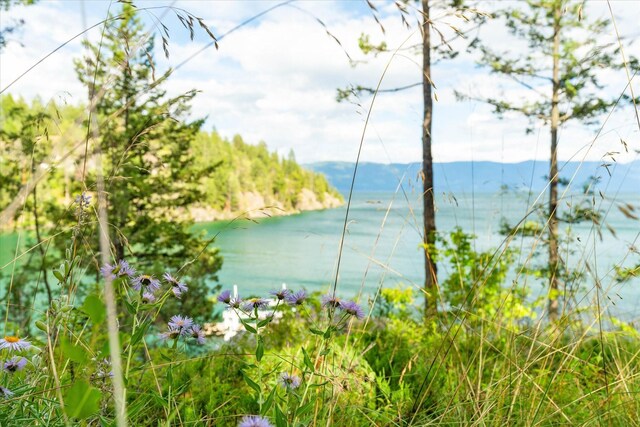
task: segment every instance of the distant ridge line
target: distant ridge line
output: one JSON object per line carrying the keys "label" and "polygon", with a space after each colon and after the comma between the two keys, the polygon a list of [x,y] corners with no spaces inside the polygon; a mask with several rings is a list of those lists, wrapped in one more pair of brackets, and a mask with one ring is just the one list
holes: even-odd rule
{"label": "distant ridge line", "polygon": [[[516,163],[504,163],[488,161],[463,161],[434,163],[434,173],[435,191],[439,193],[456,192],[471,192],[473,183],[473,191],[481,193],[491,193],[499,191],[506,185],[510,190],[541,192],[546,186],[546,176],[548,172],[548,162],[541,160],[529,160]],[[600,179],[597,188],[602,189],[606,188],[608,193],[613,192],[629,193],[640,191],[640,159],[629,163],[602,162],[598,161],[578,162],[560,162],[560,178],[569,180],[576,174],[569,188],[570,192],[580,192],[592,175]],[[381,192],[395,191],[399,178],[405,176],[403,184],[411,188],[420,188],[416,185],[421,167],[421,163],[399,163],[385,164],[361,161],[354,191]],[[348,191],[355,163],[338,161],[302,164],[302,166],[325,175],[330,183],[343,194]],[[473,170],[474,181],[472,179],[472,164]]]}

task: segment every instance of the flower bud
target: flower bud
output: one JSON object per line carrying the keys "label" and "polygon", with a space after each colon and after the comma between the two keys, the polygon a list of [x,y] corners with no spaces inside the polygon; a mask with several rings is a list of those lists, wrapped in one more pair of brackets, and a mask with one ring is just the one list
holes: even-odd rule
{"label": "flower bud", "polygon": [[46,324],[43,322],[39,320],[35,322],[35,326],[39,329],[45,332],[48,332],[48,328]]}

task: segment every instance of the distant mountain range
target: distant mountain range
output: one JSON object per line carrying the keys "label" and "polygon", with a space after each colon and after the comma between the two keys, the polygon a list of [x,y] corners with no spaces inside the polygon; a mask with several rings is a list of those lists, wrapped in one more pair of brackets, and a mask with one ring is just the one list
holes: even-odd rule
{"label": "distant mountain range", "polygon": [[[548,161],[528,161],[517,163],[502,163],[482,161],[472,162],[464,162],[434,163],[434,186],[437,193],[455,193],[466,192],[490,193],[499,191],[506,186],[511,190],[540,192],[547,186]],[[599,177],[597,188],[604,192],[640,192],[640,160],[625,164],[619,163],[587,162],[559,162],[561,180],[571,181],[571,191],[581,191],[584,185],[590,181],[590,177]],[[401,179],[405,188],[421,187],[420,175],[421,163],[395,164],[361,163],[358,168],[354,190],[372,192],[395,191]],[[338,189],[343,194],[347,194],[350,187],[355,164],[348,162],[320,162],[303,165],[304,167],[324,174],[331,185]]]}

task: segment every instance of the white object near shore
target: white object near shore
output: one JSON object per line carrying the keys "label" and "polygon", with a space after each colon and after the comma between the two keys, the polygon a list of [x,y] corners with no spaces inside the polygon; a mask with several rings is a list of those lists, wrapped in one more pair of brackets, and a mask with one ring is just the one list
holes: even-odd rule
{"label": "white object near shore", "polygon": [[[222,313],[223,322],[213,323],[205,323],[203,326],[203,331],[206,336],[216,335],[217,336],[222,336],[225,341],[228,341],[240,332],[245,330],[239,318],[247,319],[250,317],[239,310],[227,309]],[[275,298],[269,301],[269,309],[259,310],[258,313],[258,317],[261,321],[273,313],[272,307],[275,307],[278,303],[277,299]],[[283,316],[281,312],[274,312],[274,323]],[[233,285],[233,298],[238,298],[238,289],[237,285]],[[282,290],[288,289],[286,283],[282,283]]]}

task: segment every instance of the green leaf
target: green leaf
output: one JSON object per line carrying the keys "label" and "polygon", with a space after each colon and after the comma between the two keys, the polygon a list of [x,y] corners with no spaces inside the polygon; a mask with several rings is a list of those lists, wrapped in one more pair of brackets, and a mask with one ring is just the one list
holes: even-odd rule
{"label": "green leaf", "polygon": [[313,406],[315,402],[313,401],[311,401],[309,402],[303,406],[299,407],[296,411],[296,417],[301,416],[310,410]]}
{"label": "green leaf", "polygon": [[60,341],[60,345],[62,350],[63,355],[70,360],[77,363],[84,363],[87,359],[87,354],[85,350],[82,346],[74,344],[68,340],[66,336],[62,336]]}
{"label": "green leaf", "polygon": [[142,340],[143,337],[147,330],[147,329],[151,322],[151,320],[147,320],[139,325],[131,339],[130,345],[134,346],[135,345]]}
{"label": "green leaf", "polygon": [[276,427],[287,427],[288,423],[286,417],[282,411],[277,403],[276,403],[275,407],[275,411]]}
{"label": "green leaf", "polygon": [[247,384],[259,394],[261,391],[260,386],[248,376],[245,372],[241,371],[244,379]]}
{"label": "green leaf", "polygon": [[65,406],[65,411],[70,418],[83,419],[88,417],[98,412],[101,398],[101,392],[97,389],[91,386],[86,382],[82,380],[79,380],[72,385],[67,391],[64,398]]}
{"label": "green leaf", "polygon": [[64,281],[64,277],[60,271],[56,270],[54,270],[53,273],[56,278],[57,278],[60,283],[63,283]]}
{"label": "green leaf", "polygon": [[314,384],[309,385],[309,389],[322,387],[329,384],[329,381],[325,381],[325,382]]}
{"label": "green leaf", "polygon": [[162,396],[156,392],[155,392],[151,394],[151,398],[156,402],[154,403],[160,407],[166,405],[166,401],[167,401],[166,397]]}
{"label": "green leaf", "polygon": [[172,369],[170,366],[169,369],[168,368],[166,376],[167,382],[171,385],[173,385],[173,376]]}
{"label": "green leaf", "polygon": [[263,415],[267,413],[273,404],[277,387],[273,387],[271,391],[267,397],[262,407],[262,413]]}
{"label": "green leaf", "polygon": [[304,364],[309,370],[313,372],[314,370],[314,365],[309,356],[305,348],[303,346],[302,349],[304,360]]}
{"label": "green leaf", "polygon": [[106,309],[104,304],[98,295],[90,295],[85,298],[82,307],[81,305],[80,310],[87,315],[96,326],[102,323],[106,317]]}
{"label": "green leaf", "polygon": [[165,350],[160,352],[160,356],[164,361],[168,362],[172,362],[173,360],[173,359],[169,353],[169,351],[165,349],[162,350]]}
{"label": "green leaf", "polygon": [[130,303],[126,300],[123,300],[125,306],[127,310],[130,314],[136,314],[136,308]]}
{"label": "green leaf", "polygon": [[249,325],[247,321],[243,319],[240,319],[246,330],[251,333],[257,333],[257,330],[253,327],[250,325]]}
{"label": "green leaf", "polygon": [[259,327],[257,328],[263,327],[267,325],[271,322],[273,318],[270,316],[265,319],[259,322],[257,326]]}
{"label": "green leaf", "polygon": [[114,427],[115,425],[115,421],[101,415],[99,417],[101,427]]}
{"label": "green leaf", "polygon": [[256,356],[257,361],[259,362],[262,358],[264,354],[264,346],[262,337],[259,336],[257,341]]}
{"label": "green leaf", "polygon": [[311,333],[316,335],[323,336],[324,336],[326,332],[324,331],[319,330],[317,329],[311,328],[309,329]]}

